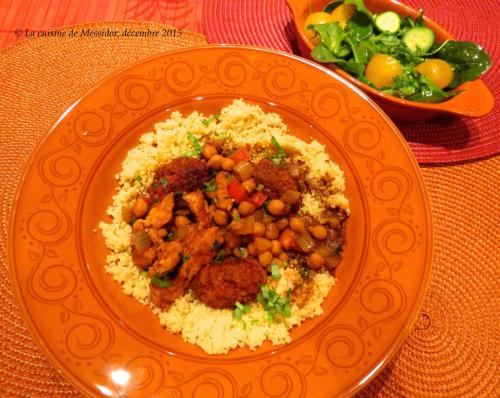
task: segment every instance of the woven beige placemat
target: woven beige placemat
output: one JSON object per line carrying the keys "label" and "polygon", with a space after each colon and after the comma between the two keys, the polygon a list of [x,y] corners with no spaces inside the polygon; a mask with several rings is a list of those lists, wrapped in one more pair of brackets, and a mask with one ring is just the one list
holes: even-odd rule
{"label": "woven beige placemat", "polygon": [[[399,353],[383,373],[362,392],[361,396],[490,397],[498,393],[499,351],[498,265],[500,261],[498,248],[500,157],[476,163],[452,167],[423,169],[431,199],[436,231],[436,251],[433,275],[428,296],[416,327]],[[0,397],[56,397],[79,396],[78,392],[62,378],[48,362],[31,337],[20,315],[12,292],[6,258],[6,250],[9,210],[23,167],[37,142],[58,115],[102,78],[140,59],[181,46],[199,45],[205,42],[203,36],[185,32],[181,39],[143,38],[43,38],[24,41],[0,53],[0,81],[3,85],[0,100],[0,198],[1,202],[0,235]],[[94,29],[154,28],[161,29],[165,25],[137,22],[85,24]]]}

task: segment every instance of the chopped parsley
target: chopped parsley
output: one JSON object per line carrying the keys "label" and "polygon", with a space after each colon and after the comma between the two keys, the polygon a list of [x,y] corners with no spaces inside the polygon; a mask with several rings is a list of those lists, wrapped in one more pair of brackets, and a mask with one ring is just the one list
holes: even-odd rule
{"label": "chopped parsley", "polygon": [[134,180],[141,184],[142,182],[142,176],[138,175],[137,176],[136,175],[134,179],[136,179]]}
{"label": "chopped parsley", "polygon": [[182,264],[183,264],[190,260],[191,256],[187,255],[183,255],[185,256],[182,256]]}
{"label": "chopped parsley", "polygon": [[264,189],[264,185],[262,184],[258,184],[256,189],[258,190],[256,191],[262,191]]}
{"label": "chopped parsley", "polygon": [[201,122],[202,122],[204,126],[208,127],[208,125],[214,121],[217,121],[219,119],[219,115],[218,114],[214,114],[209,117],[210,118],[204,119],[203,118]]}
{"label": "chopped parsley", "polygon": [[247,251],[244,247],[240,246],[239,246],[237,250],[240,255],[240,256],[245,257],[248,255]]}
{"label": "chopped parsley", "polygon": [[162,288],[166,288],[171,286],[171,283],[167,275],[163,275],[155,274],[152,279],[152,283],[156,286]]}
{"label": "chopped parsley", "polygon": [[217,191],[217,187],[216,182],[214,178],[213,177],[210,181],[204,184],[205,186],[205,191],[208,192],[215,192]]}
{"label": "chopped parsley", "polygon": [[278,317],[287,318],[291,317],[291,289],[288,290],[286,297],[281,296],[273,290],[269,289],[268,285],[262,285],[260,291],[257,296],[257,301],[262,305],[264,309],[267,313],[267,320],[271,322],[275,321]]}
{"label": "chopped parsley", "polygon": [[175,232],[172,231],[167,234],[166,239],[167,241],[171,241],[175,239],[176,237],[176,236]]}
{"label": "chopped parsley", "polygon": [[275,263],[274,262],[271,266],[271,275],[273,279],[277,280],[281,278],[281,275],[279,265]]}
{"label": "chopped parsley", "polygon": [[188,133],[188,140],[190,141],[194,148],[193,150],[184,152],[182,156],[195,157],[199,157],[202,151],[202,147],[199,138],[198,138],[191,133]]}
{"label": "chopped parsley", "polygon": [[251,309],[249,305],[240,303],[238,300],[235,304],[235,308],[233,311],[233,318],[239,320],[245,314],[249,313]]}
{"label": "chopped parsley", "polygon": [[214,262],[219,263],[223,261],[224,257],[223,251],[221,250],[219,250],[215,258],[214,257]]}
{"label": "chopped parsley", "polygon": [[274,136],[272,136],[271,141],[272,145],[276,148],[277,152],[273,154],[270,155],[269,158],[275,165],[280,165],[284,157],[286,157],[286,153],[285,152]]}

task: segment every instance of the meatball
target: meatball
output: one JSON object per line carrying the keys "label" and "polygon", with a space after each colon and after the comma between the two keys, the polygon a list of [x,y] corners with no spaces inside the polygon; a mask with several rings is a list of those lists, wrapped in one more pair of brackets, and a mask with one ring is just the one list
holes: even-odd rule
{"label": "meatball", "polygon": [[256,184],[260,184],[264,185],[266,194],[267,194],[272,198],[278,198],[288,190],[298,191],[298,186],[296,181],[285,169],[277,167],[273,162],[266,158],[263,158],[256,166],[253,172],[253,178]]}
{"label": "meatball", "polygon": [[161,200],[167,194],[171,192],[191,192],[198,189],[202,189],[204,184],[210,180],[209,168],[206,162],[196,158],[182,157],[174,160],[165,165],[158,168],[155,174],[150,190],[152,199]]}
{"label": "meatball", "polygon": [[194,294],[199,300],[213,308],[230,308],[234,306],[236,302],[247,303],[254,300],[259,290],[261,285],[266,283],[267,278],[267,274],[264,269],[255,262],[248,260],[229,258],[220,263],[212,263],[202,268],[192,282],[191,287]]}

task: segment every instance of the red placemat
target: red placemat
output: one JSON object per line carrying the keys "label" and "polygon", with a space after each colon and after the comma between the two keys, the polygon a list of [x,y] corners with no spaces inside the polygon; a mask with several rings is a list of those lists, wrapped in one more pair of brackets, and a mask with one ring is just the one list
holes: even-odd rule
{"label": "red placemat", "polygon": [[[297,53],[295,30],[291,20],[291,15],[284,0],[231,0],[205,0],[203,6],[203,16],[204,32],[209,42],[216,43],[236,43],[257,45]],[[397,123],[420,163],[443,163],[463,161],[489,156],[500,152],[500,135],[498,127],[500,123],[498,99],[490,115],[476,119],[445,117],[433,121]],[[485,48],[493,59],[493,66],[483,79],[496,98],[500,97],[500,41],[498,12],[500,0],[479,0],[475,1],[459,0],[406,0],[410,6],[424,8],[427,16],[441,24],[458,39],[476,42]]]}

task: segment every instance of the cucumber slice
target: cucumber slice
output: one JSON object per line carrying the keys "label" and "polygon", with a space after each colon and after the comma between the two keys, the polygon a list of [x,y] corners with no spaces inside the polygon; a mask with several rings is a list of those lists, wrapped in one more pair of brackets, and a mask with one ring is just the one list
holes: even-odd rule
{"label": "cucumber slice", "polygon": [[431,48],[434,43],[435,39],[435,35],[433,31],[426,27],[415,27],[408,30],[403,36],[402,40],[409,49],[414,53],[422,54],[427,52]]}
{"label": "cucumber slice", "polygon": [[400,28],[401,23],[401,19],[399,15],[392,11],[388,11],[380,14],[376,16],[374,21],[375,25],[379,31],[383,32],[392,33],[397,33]]}

